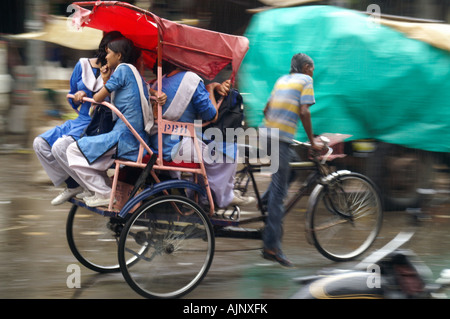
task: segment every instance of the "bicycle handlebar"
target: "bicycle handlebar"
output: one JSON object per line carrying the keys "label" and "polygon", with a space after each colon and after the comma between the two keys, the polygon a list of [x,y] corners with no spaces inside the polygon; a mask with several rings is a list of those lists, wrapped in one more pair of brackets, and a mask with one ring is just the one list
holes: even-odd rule
{"label": "bicycle handlebar", "polygon": [[[324,136],[318,136],[318,137],[323,144],[324,142],[324,148],[327,148],[327,153],[322,157],[321,164],[325,164],[329,157],[333,152],[333,148],[329,146],[330,140],[330,139]],[[311,149],[311,144],[308,142],[302,142],[295,140],[294,139],[292,144],[301,146],[306,147],[309,149]],[[317,153],[313,153],[314,158],[319,158],[321,154]]]}

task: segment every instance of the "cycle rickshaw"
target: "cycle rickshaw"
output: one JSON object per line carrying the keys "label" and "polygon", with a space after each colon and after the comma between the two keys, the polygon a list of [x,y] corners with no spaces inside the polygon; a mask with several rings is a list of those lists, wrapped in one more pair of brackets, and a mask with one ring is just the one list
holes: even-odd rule
{"label": "cycle rickshaw", "polygon": [[[262,229],[242,229],[243,225],[265,220],[265,214],[255,181],[255,173],[262,168],[261,164],[250,163],[247,156],[237,176],[236,187],[246,193],[252,180],[261,213],[257,217],[241,218],[238,206],[229,214],[218,214],[215,208],[201,156],[196,130],[201,129],[195,124],[168,121],[163,118],[160,105],[157,112],[158,142],[162,143],[162,134],[180,135],[186,138],[192,138],[200,159],[198,163],[176,163],[163,161],[162,152],[155,154],[114,105],[103,101],[126,124],[140,142],[139,159],[135,162],[116,159],[113,170],[112,181],[113,190],[109,207],[89,207],[81,200],[73,198],[66,226],[67,239],[72,253],[85,266],[97,272],[121,271],[128,284],[139,294],[148,298],[171,298],[183,296],[194,289],[206,275],[212,263],[215,247],[215,237],[222,237],[261,239]],[[106,32],[118,30],[142,49],[144,64],[151,69],[156,62],[158,66],[158,88],[161,89],[162,57],[212,80],[223,68],[232,63],[232,81],[248,48],[248,41],[244,37],[228,35],[179,24],[158,17],[151,13],[128,4],[114,1],[97,2],[75,2],[73,21],[80,26],[96,28]],[[312,161],[292,163],[293,169],[310,170],[314,172],[295,200],[313,189],[309,200],[307,216],[307,236],[326,257],[335,260],[349,260],[363,253],[373,242],[381,226],[382,214],[380,199],[373,183],[364,176],[346,171],[331,172],[326,164],[329,153]],[[194,176],[194,180],[172,179],[162,180],[162,172],[177,171]],[[209,210],[205,211],[197,202],[198,196],[205,196],[209,202]],[[195,197],[186,197],[186,189],[195,192]],[[298,143],[302,148],[308,147],[303,143]],[[198,182],[199,177],[203,178],[203,183]],[[85,101],[96,102],[85,97]],[[358,234],[352,238],[351,233]]]}

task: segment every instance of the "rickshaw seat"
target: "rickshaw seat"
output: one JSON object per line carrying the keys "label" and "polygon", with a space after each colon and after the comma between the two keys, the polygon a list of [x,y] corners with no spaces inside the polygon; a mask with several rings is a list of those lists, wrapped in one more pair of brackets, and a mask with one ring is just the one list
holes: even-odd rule
{"label": "rickshaw seat", "polygon": [[164,159],[163,164],[166,166],[176,167],[187,168],[198,169],[200,168],[200,164],[198,163],[193,163],[181,162],[165,161]]}
{"label": "rickshaw seat", "polygon": [[[165,166],[178,167],[183,168],[198,169],[200,168],[200,164],[198,163],[184,162],[184,161],[179,162],[169,161],[163,160],[163,165]],[[146,154],[143,159],[142,161],[143,163],[147,163],[151,157],[150,154]]]}

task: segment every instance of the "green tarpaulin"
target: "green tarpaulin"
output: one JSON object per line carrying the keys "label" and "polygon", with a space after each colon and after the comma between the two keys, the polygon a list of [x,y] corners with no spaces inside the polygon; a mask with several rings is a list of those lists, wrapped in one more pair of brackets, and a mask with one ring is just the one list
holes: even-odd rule
{"label": "green tarpaulin", "polygon": [[[328,6],[309,6],[305,7],[274,9],[259,13],[253,17],[245,35],[250,40],[250,48],[242,64],[238,78],[239,89],[244,95],[246,121],[249,126],[258,127],[262,122],[262,111],[278,77],[289,72],[291,58],[294,53],[303,52],[311,56],[315,62],[314,84],[316,103],[311,109],[315,134],[328,132],[351,134],[353,139],[373,138],[386,142],[431,151],[450,152],[450,52],[435,47],[424,42],[408,38],[405,34],[386,26],[377,24],[366,15],[350,10]],[[300,122],[297,139],[307,140]]]}

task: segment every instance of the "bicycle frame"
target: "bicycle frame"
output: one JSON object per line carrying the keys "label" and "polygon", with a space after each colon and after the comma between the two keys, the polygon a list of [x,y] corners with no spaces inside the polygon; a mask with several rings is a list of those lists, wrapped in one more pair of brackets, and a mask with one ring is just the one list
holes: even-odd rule
{"label": "bicycle frame", "polygon": [[[291,170],[298,171],[311,171],[301,187],[285,205],[285,215],[287,215],[291,210],[304,196],[309,194],[315,186],[319,183],[321,179],[327,176],[331,173],[331,169],[327,166],[327,161],[346,156],[343,154],[336,154],[332,155],[334,146],[343,140],[349,137],[349,135],[335,134],[324,134],[323,137],[329,140],[328,150],[326,154],[321,154],[314,157],[309,161],[290,162],[290,166]],[[266,208],[262,200],[260,192],[259,192],[254,173],[260,172],[262,165],[252,164],[246,159],[245,166],[236,174],[243,173],[247,173],[250,177],[258,204],[259,209],[263,215],[266,213]],[[305,148],[309,148],[309,144],[296,141],[294,141],[293,146],[297,145]],[[247,180],[244,188],[244,192],[246,191],[250,180]]]}

